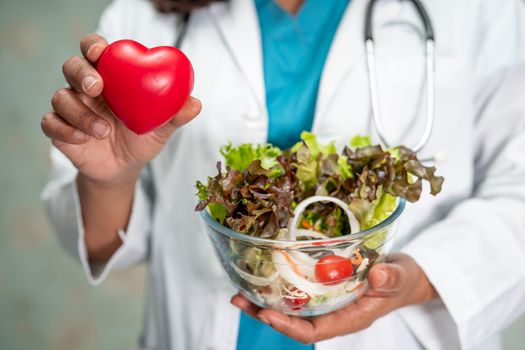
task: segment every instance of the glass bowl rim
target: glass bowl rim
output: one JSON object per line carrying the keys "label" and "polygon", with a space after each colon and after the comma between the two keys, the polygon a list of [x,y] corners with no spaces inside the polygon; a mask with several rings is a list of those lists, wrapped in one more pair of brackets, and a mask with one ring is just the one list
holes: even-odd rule
{"label": "glass bowl rim", "polygon": [[[305,243],[310,241],[302,241],[280,240],[251,236],[243,233],[237,232],[217,222],[209,213],[207,209],[201,211],[200,215],[208,226],[221,234],[230,238],[246,242],[251,244],[278,245],[296,244],[300,242]],[[404,210],[406,204],[406,200],[402,198],[398,198],[396,208],[386,219],[374,226],[354,234],[326,239],[312,240],[312,242],[322,242],[327,244],[334,243],[342,243],[356,239],[360,239],[364,237],[372,234],[388,226],[398,218]]]}

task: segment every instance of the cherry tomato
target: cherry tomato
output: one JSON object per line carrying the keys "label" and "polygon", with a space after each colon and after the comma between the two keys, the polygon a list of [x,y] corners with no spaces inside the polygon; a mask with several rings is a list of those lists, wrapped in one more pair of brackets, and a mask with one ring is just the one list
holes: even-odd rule
{"label": "cherry tomato", "polygon": [[[285,303],[290,306],[291,306],[293,310],[298,310],[303,306],[307,304],[311,299],[310,295],[303,293],[306,295],[303,297],[299,298],[284,298]],[[301,293],[301,291],[294,287],[292,289],[293,292],[297,292]]]}
{"label": "cherry tomato", "polygon": [[315,276],[318,282],[328,285],[336,285],[342,282],[353,275],[353,266],[350,260],[340,256],[332,255],[330,256],[326,256],[318,260],[315,266]]}

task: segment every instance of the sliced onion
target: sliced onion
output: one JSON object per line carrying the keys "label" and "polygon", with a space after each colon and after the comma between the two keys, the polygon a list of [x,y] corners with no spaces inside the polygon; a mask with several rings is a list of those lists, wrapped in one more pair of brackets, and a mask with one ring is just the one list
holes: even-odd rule
{"label": "sliced onion", "polygon": [[330,237],[316,231],[304,229],[296,229],[296,237],[304,237],[320,239],[329,239]]}
{"label": "sliced onion", "polygon": [[313,268],[317,262],[317,260],[313,258],[308,254],[300,251],[294,250],[293,250],[288,252],[288,253],[294,257],[295,261],[302,265],[312,266]]}
{"label": "sliced onion", "polygon": [[297,251],[289,251],[289,253],[294,259],[297,263],[301,265],[301,269],[304,274],[305,275],[310,278],[313,279],[315,274],[315,265],[317,262],[317,260],[313,258],[309,255],[303,252]]}
{"label": "sliced onion", "polygon": [[274,271],[270,276],[266,277],[256,276],[240,269],[234,262],[230,263],[233,269],[243,278],[247,281],[256,286],[260,286],[261,287],[270,285],[279,275],[278,271]]}
{"label": "sliced onion", "polygon": [[369,264],[369,260],[368,258],[364,258],[362,262],[356,271],[356,273],[360,273],[365,270],[368,266]]}
{"label": "sliced onion", "polygon": [[335,204],[342,208],[348,218],[350,227],[351,229],[351,233],[355,233],[360,231],[360,227],[359,222],[355,216],[351,211],[346,203],[339,199],[334,197],[324,196],[313,196],[304,200],[298,204],[294,211],[294,216],[291,220],[288,226],[288,235],[290,239],[295,240],[297,236],[297,228],[298,222],[304,210],[311,204],[318,202],[330,202]]}
{"label": "sliced onion", "polygon": [[[345,287],[345,283],[333,286],[326,285],[309,281],[301,276],[298,275],[290,265],[282,252],[277,250],[272,252],[272,258],[275,268],[281,277],[289,283],[293,285],[298,289],[312,296],[315,296],[327,294],[332,294],[332,295],[344,292]],[[293,259],[295,258],[291,257],[289,258]]]}

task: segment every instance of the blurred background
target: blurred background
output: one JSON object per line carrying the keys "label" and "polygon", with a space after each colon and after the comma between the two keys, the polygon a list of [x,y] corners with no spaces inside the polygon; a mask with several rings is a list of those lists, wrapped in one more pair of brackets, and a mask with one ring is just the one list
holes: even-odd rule
{"label": "blurred background", "polygon": [[78,39],[96,28],[98,17],[110,0],[0,0],[0,75],[5,84],[1,87],[0,100],[0,321],[0,349],[82,350],[87,349],[136,349],[142,314],[145,274],[143,268],[116,273],[102,286],[95,288],[89,286],[77,264],[62,251],[55,236],[46,219],[39,197],[47,178],[50,165],[48,159],[49,143],[41,133],[39,120],[44,112],[50,109],[49,99],[55,89],[65,84],[61,75],[61,63],[65,58],[78,53]]}
{"label": "blurred background", "polygon": [[[48,152],[49,143],[40,132],[40,118],[50,107],[49,101],[54,89],[64,85],[61,73],[61,64],[67,57],[77,54],[79,39],[96,28],[98,16],[110,0],[0,0],[0,74],[3,82],[0,97],[0,349],[55,349],[135,349],[142,317],[145,271],[144,267],[113,274],[102,286],[95,288],[89,286],[77,264],[63,253],[45,217],[39,195],[46,181],[49,168]],[[505,331],[504,349],[525,349],[525,317]]]}

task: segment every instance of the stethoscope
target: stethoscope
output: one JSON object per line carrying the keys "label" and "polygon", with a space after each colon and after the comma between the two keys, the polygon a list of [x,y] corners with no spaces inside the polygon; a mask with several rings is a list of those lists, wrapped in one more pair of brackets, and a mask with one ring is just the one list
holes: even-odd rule
{"label": "stethoscope", "polygon": [[[424,35],[425,47],[426,75],[427,107],[426,120],[424,130],[416,145],[409,147],[416,152],[420,151],[428,142],[433,128],[434,120],[434,100],[435,84],[434,77],[435,71],[434,30],[428,14],[420,0],[408,0],[414,5],[421,19],[425,29]],[[374,7],[378,0],[369,0],[366,10],[365,19],[364,38],[369,86],[372,118],[378,135],[380,140],[385,147],[390,148],[391,144],[389,143],[385,134],[382,122],[378,93],[375,53],[375,44],[372,27],[372,22]],[[181,47],[186,34],[190,17],[189,13],[183,16],[175,42],[175,47]],[[438,161],[439,156],[435,155],[425,161]]]}
{"label": "stethoscope", "polygon": [[[410,148],[416,152],[420,151],[428,142],[433,128],[434,118],[434,103],[435,81],[434,82],[435,67],[434,34],[433,27],[427,12],[422,4],[419,0],[410,0],[415,7],[423,23],[425,30],[424,36],[425,44],[426,77],[427,103],[427,112],[425,126],[424,130],[418,142]],[[378,0],[369,0],[366,11],[364,34],[364,38],[366,50],[366,57],[371,105],[371,111],[377,134],[384,146],[390,149],[391,145],[386,138],[382,122],[378,93],[375,54],[375,43],[372,28],[372,21],[374,6]]]}

